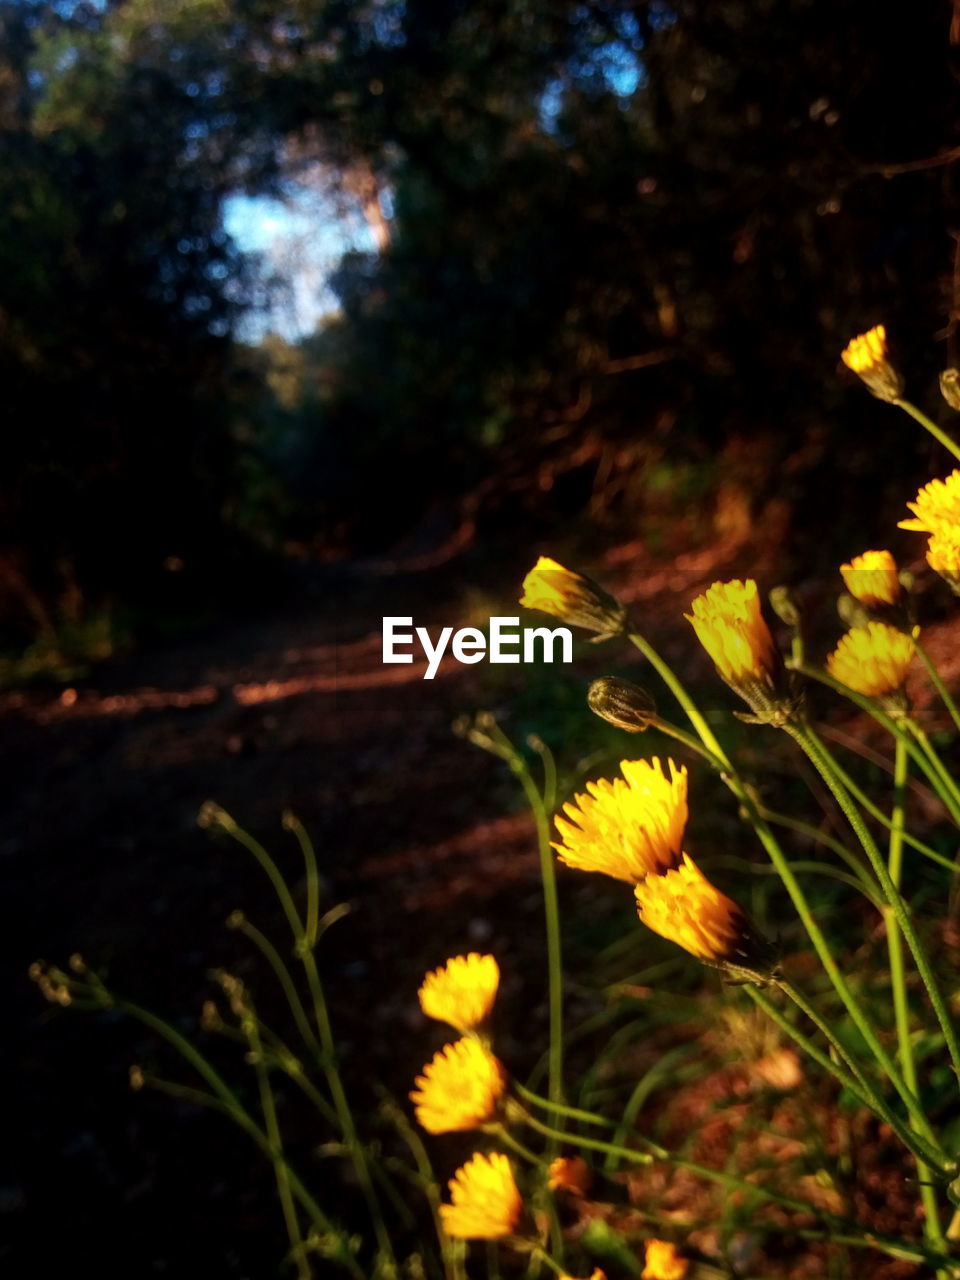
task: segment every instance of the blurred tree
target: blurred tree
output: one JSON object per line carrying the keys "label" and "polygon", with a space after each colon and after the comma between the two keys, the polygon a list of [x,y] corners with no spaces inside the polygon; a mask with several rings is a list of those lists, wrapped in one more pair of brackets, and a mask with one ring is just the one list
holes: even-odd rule
{"label": "blurred tree", "polygon": [[8,643],[33,626],[49,633],[114,600],[139,611],[177,610],[184,582],[193,581],[184,598],[192,608],[222,567],[228,541],[221,513],[234,479],[229,413],[229,332],[243,285],[243,266],[220,227],[221,175],[204,159],[188,87],[127,59],[98,9],[11,3],[0,6],[3,152],[6,158],[0,177],[0,357],[5,392],[5,463],[0,499],[0,583]]}
{"label": "blurred tree", "polygon": [[[905,13],[861,0],[563,0],[550,6],[507,0],[121,0],[108,6],[5,1],[0,123],[10,161],[4,173],[2,359],[11,395],[13,465],[4,488],[5,590],[29,583],[40,615],[66,573],[88,589],[152,594],[162,562],[221,544],[228,526],[276,544],[293,523],[299,541],[381,548],[440,507],[471,521],[482,507],[516,503],[550,523],[583,511],[621,522],[642,520],[657,484],[682,484],[685,500],[702,493],[722,449],[726,475],[739,466],[744,490],[788,506],[811,488],[838,504],[853,478],[897,488],[932,463],[895,415],[837,377],[838,352],[851,334],[885,318],[923,397],[934,386],[936,334],[953,341],[955,286],[945,283],[955,211],[956,69],[946,6]],[[335,279],[343,315],[303,344],[299,402],[268,402],[278,351],[243,355],[232,394],[230,321],[255,286],[220,228],[220,204],[227,191],[282,191],[286,179],[309,165],[364,206],[379,252],[346,257]],[[904,462],[894,479],[879,480],[878,452],[896,446]]]}

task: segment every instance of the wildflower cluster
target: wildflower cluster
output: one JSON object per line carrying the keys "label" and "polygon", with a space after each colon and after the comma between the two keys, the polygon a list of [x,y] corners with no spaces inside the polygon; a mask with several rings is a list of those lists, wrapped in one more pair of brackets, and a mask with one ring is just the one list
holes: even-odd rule
{"label": "wildflower cluster", "polygon": [[[499,985],[499,967],[493,955],[472,954],[450,958],[443,966],[427,974],[418,994],[423,1012],[464,1032],[462,1038],[438,1053],[416,1081],[417,1088],[410,1094],[419,1123],[432,1134],[475,1129],[504,1137],[510,1124],[529,1119],[519,1101],[508,1096],[507,1073],[490,1049],[489,1022]],[[449,1202],[438,1206],[444,1234],[453,1239],[510,1242],[519,1250],[547,1258],[538,1230],[537,1215],[526,1207],[513,1163],[505,1153],[476,1151],[448,1180]],[[539,1179],[539,1190],[578,1201],[591,1194],[593,1174],[582,1156],[560,1156],[542,1164]],[[642,1274],[652,1280],[683,1280],[688,1264],[672,1243],[651,1239],[646,1243],[646,1263]],[[603,1271],[595,1267],[588,1280],[607,1280]],[[562,1280],[574,1280],[548,1258]]]}
{"label": "wildflower cluster", "polygon": [[588,783],[587,791],[566,804],[555,822],[562,841],[554,844],[561,861],[579,870],[598,871],[632,884],[641,920],[653,931],[674,942],[705,963],[752,977],[772,969],[772,951],[740,907],[709,882],[682,847],[687,817],[687,771],[668,759],[665,770],[657,757],[652,761],[621,761],[622,778]]}

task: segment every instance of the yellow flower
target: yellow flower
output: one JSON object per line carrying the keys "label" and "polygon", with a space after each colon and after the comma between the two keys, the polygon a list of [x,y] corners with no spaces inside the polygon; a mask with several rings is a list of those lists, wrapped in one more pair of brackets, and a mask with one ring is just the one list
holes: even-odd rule
{"label": "yellow flower", "polygon": [[558,815],[555,823],[564,843],[553,844],[562,862],[584,871],[597,871],[634,884],[649,875],[662,873],[679,863],[687,814],[687,771],[667,759],[668,777],[657,758],[652,761],[621,761],[622,778],[587,783],[587,794],[580,794],[562,807],[567,819]]}
{"label": "yellow flower", "polygon": [[684,1280],[689,1267],[689,1262],[678,1254],[676,1247],[672,1243],[654,1239],[646,1240],[646,1255],[644,1268],[640,1280]]}
{"label": "yellow flower", "polygon": [[840,569],[845,585],[851,596],[868,608],[895,605],[900,598],[901,587],[895,562],[891,552],[871,550],[854,557],[851,562],[841,565]]}
{"label": "yellow flower", "polygon": [[748,680],[770,678],[776,666],[776,648],[768,627],[762,616],[756,582],[735,580],[728,583],[717,582],[692,602],[693,614],[684,616],[691,622],[701,643],[707,651],[725,680],[735,686]]}
{"label": "yellow flower", "polygon": [[626,623],[626,612],[622,605],[588,578],[569,570],[550,558],[541,556],[523,581],[523,593],[519,602],[522,606],[546,613],[572,625],[596,632],[598,639],[608,638],[621,632]]}
{"label": "yellow flower", "polygon": [[462,1033],[470,1031],[482,1025],[490,1014],[497,994],[500,976],[497,962],[493,955],[470,954],[452,958],[442,967],[427,974],[418,994],[422,1010],[427,1016],[449,1024]]}
{"label": "yellow flower", "polygon": [[955,593],[960,594],[960,527],[933,534],[929,540],[926,556],[927,561],[931,568],[947,582]]}
{"label": "yellow flower", "polygon": [[497,1239],[513,1234],[522,1215],[523,1206],[510,1163],[505,1155],[498,1153],[487,1155],[477,1153],[459,1169],[449,1183],[452,1203],[440,1205],[440,1214],[447,1236],[460,1239]]}
{"label": "yellow flower", "polygon": [[[605,1273],[599,1268],[595,1268],[588,1279],[589,1280],[607,1280]],[[558,1280],[576,1280],[576,1278],[570,1276],[565,1273],[561,1273]]]}
{"label": "yellow flower", "polygon": [[585,1160],[579,1156],[572,1157],[557,1157],[551,1162],[548,1172],[548,1188],[553,1191],[567,1191],[579,1196],[584,1196],[589,1192],[592,1181],[591,1172]]}
{"label": "yellow flower", "polygon": [[501,1063],[474,1038],[463,1038],[438,1052],[414,1083],[419,1087],[409,1095],[415,1106],[417,1119],[424,1129],[435,1134],[476,1128],[493,1120],[497,1115],[499,1104],[506,1087],[506,1077]]}
{"label": "yellow flower", "polygon": [[791,707],[791,701],[782,695],[779,686],[783,669],[782,660],[762,613],[756,582],[735,580],[727,583],[717,582],[692,602],[692,614],[686,616],[693,626],[699,640],[714,662],[721,677],[745,699],[764,721],[783,724]]}
{"label": "yellow flower", "polygon": [[827,659],[826,670],[834,679],[856,692],[868,697],[881,697],[902,689],[908,667],[915,651],[914,641],[907,635],[883,623],[871,622],[866,627],[853,628],[841,639],[833,653]]}
{"label": "yellow flower", "polygon": [[903,380],[889,361],[884,325],[877,325],[869,331],[854,338],[842,352],[842,361],[862,380],[873,395],[892,404],[901,398],[904,387]]}
{"label": "yellow flower", "polygon": [[907,506],[914,514],[913,518],[899,522],[898,527],[916,531],[923,531],[935,534],[951,530],[960,530],[960,470],[956,470],[944,479],[934,479],[920,489],[914,502],[908,502]]}
{"label": "yellow flower", "polygon": [[682,863],[665,874],[649,877],[635,888],[635,895],[643,923],[660,935],[676,943],[703,962],[723,967],[728,965],[749,970],[762,959],[767,946],[755,933],[741,908],[712,885],[685,853]]}

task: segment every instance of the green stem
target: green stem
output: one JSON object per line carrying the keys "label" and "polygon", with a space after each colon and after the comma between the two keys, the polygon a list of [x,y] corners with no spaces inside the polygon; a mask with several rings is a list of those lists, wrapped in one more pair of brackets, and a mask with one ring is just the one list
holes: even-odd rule
{"label": "green stem", "polygon": [[583,1123],[614,1129],[618,1126],[614,1122],[590,1112],[553,1101],[542,1097],[514,1080],[511,1087],[526,1101],[543,1109]]}
{"label": "green stem", "polygon": [[627,638],[647,659],[670,690],[685,713],[706,747],[720,761],[724,768],[729,768],[730,763],[726,755],[705,719],[673,671],[640,633],[630,633]]}
{"label": "green stem", "polygon": [[269,878],[287,919],[294,938],[299,941],[304,935],[303,925],[286,882],[275,861],[263,846],[238,825],[228,814],[223,813],[219,820],[224,830],[246,849],[250,852]]}
{"label": "green stem", "polygon": [[[236,1124],[248,1134],[264,1154],[272,1161],[276,1158],[267,1136],[250,1116],[235,1094],[209,1062],[185,1037],[169,1024],[149,1011],[129,1001],[113,999],[113,1006],[144,1024],[172,1045],[210,1087],[217,1102]],[[341,1234],[303,1185],[292,1169],[288,1167],[288,1176],[291,1187],[319,1230],[336,1241],[338,1250],[333,1256],[358,1280],[364,1280],[363,1272],[350,1252]]]}
{"label": "green stem", "polygon": [[323,1052],[309,1022],[306,1011],[288,968],[271,941],[258,929],[244,918],[236,919],[231,917],[229,923],[235,921],[234,926],[258,948],[272,969],[280,984],[299,1032],[306,1045],[315,1055],[322,1067]]}
{"label": "green stem", "polygon": [[292,1195],[289,1172],[276,1110],[276,1106],[264,1060],[263,1047],[253,1006],[248,1004],[249,1016],[241,1019],[241,1026],[247,1038],[258,1087],[266,1135],[272,1155],[278,1194],[293,1256],[295,1257],[300,1280],[310,1280],[311,1270],[303,1251],[303,1242],[295,1203]]}
{"label": "green stem", "polygon": [[[787,725],[787,730],[806,753],[823,777],[863,847],[912,954],[941,1028],[955,1072],[960,1077],[960,1042],[925,952],[908,913],[902,896],[891,878],[890,872],[860,814],[847,792],[830,768],[829,764],[819,749],[819,738],[806,726]],[[908,1104],[913,1115],[916,1110],[915,1105]]]}
{"label": "green stem", "polygon": [[[857,784],[853,778],[843,767],[822,738],[818,738],[819,748],[838,778],[846,789],[866,812],[888,830],[892,829],[892,821],[870,798]],[[902,840],[924,856],[956,874],[958,868],[957,864],[924,843],[916,839],[907,831],[902,831]]]}
{"label": "green stem", "polygon": [[928,651],[918,636],[914,636],[914,642],[916,650],[922,661],[934,686],[958,730],[960,730],[960,711],[949,692]]}
{"label": "green stem", "polygon": [[948,807],[960,826],[960,790],[924,731],[912,718],[907,717],[904,722],[907,729],[914,737],[951,798]]}
{"label": "green stem", "polygon": [[217,821],[229,834],[251,853],[270,879],[290,926],[294,939],[296,952],[304,967],[311,996],[321,1049],[320,1061],[342,1133],[373,1223],[379,1251],[389,1270],[396,1274],[396,1260],[362,1145],[359,1140],[350,1107],[340,1078],[331,1026],[314,954],[286,882],[276,863],[264,847],[246,832],[227,814],[221,812]]}
{"label": "green stem", "polygon": [[523,1159],[535,1167],[545,1167],[548,1162],[532,1151],[512,1135],[507,1127],[501,1124],[489,1126],[489,1131],[496,1136],[498,1140]]}
{"label": "green stem", "polygon": [[419,1134],[414,1128],[401,1108],[391,1098],[383,1103],[387,1117],[393,1124],[414,1158],[422,1190],[429,1204],[443,1261],[446,1280],[462,1280],[462,1252],[460,1242],[451,1239],[444,1229],[440,1210],[441,1198],[440,1189],[426,1148]]}
{"label": "green stem", "polygon": [[650,727],[661,732],[679,742],[702,757],[717,771],[721,773],[729,767],[729,763],[717,755],[693,736],[672,723],[657,716],[651,719]]}
{"label": "green stem", "polygon": [[[909,1005],[903,951],[903,938],[892,912],[888,907],[885,912],[892,992],[898,1043],[898,1055],[905,1082],[913,1094],[918,1095],[918,1081],[910,1028]],[[896,890],[900,890],[903,856],[903,832],[905,828],[905,797],[908,772],[908,755],[898,739],[895,754],[892,823],[888,845],[888,868],[891,881]],[[926,1162],[917,1156],[917,1171],[924,1214],[924,1235],[934,1247],[943,1250],[947,1247],[942,1231],[936,1191],[930,1182],[931,1172]]]}
{"label": "green stem", "polygon": [[316,947],[319,918],[320,878],[315,849],[307,831],[296,817],[288,811],[283,816],[283,825],[293,833],[300,847],[304,859],[307,896],[305,926],[304,930],[307,946]]}
{"label": "green stem", "polygon": [[909,1109],[913,1111],[917,1109],[916,1100],[911,1097],[894,1063],[880,1041],[871,1022],[862,1009],[832,953],[824,935],[794,875],[791,867],[765,823],[756,815],[753,820],[758,834],[788,891],[800,918],[837,993],[874,1056],[885,1072]]}
{"label": "green stem", "polygon": [[[806,836],[823,844],[834,851],[851,869],[864,888],[874,883],[868,877],[867,870],[859,858],[839,841],[810,824],[769,809],[755,798],[755,804],[762,817],[773,824]],[[703,758],[719,773],[726,774],[730,768],[729,762],[721,759],[691,735],[676,726],[657,717],[652,726],[685,745]]]}
{"label": "green stem", "polygon": [[304,946],[305,939],[301,939],[301,944],[298,948],[310,991],[322,1052],[323,1070],[345,1142],[372,1220],[380,1254],[395,1275],[397,1268],[395,1255],[366,1159],[366,1154],[358,1136],[351,1109],[341,1080],[330,1020],[322,985],[313,952]]}
{"label": "green stem", "polygon": [[899,398],[890,402],[897,405],[922,426],[944,447],[960,461],[960,446],[944,431],[925,414],[909,401]]}
{"label": "green stem", "polygon": [[631,635],[631,639],[656,669],[680,702],[705,744],[724,764],[723,779],[744,808],[758,836],[784,884],[805,929],[838,995],[876,1058],[902,1097],[909,1110],[917,1110],[917,1104],[909,1095],[893,1062],[882,1045],[871,1023],[861,1008],[834,957],[791,867],[773,833],[761,815],[759,806],[728,760],[702,716],[670,669],[651,646],[640,635]]}
{"label": "green stem", "polygon": [[[523,757],[497,726],[495,742],[520,783],[535,821],[544,901],[548,972],[549,1044],[548,1089],[551,1100],[559,1104],[563,1099],[563,983],[560,921],[555,867],[550,838],[549,814],[542,795]],[[555,1146],[547,1152],[550,1157],[556,1154]]]}
{"label": "green stem", "polygon": [[858,693],[831,677],[824,671],[804,665],[795,669],[806,676],[834,690],[862,709],[881,725],[896,739],[901,739],[905,742],[908,753],[928,779],[955,823],[960,826],[960,808],[953,798],[949,789],[945,793],[942,776],[923,750],[907,736],[907,732],[903,725],[890,717],[878,705],[875,700]]}
{"label": "green stem", "polygon": [[916,1097],[914,1087],[909,1087],[914,1104],[909,1114],[915,1137],[911,1137],[910,1131],[889,1107],[862,1072],[858,1064],[835,1035],[827,1022],[819,1016],[816,1010],[789,981],[781,979],[777,985],[815,1025],[867,1095],[867,1105],[876,1111],[897,1134],[910,1150],[925,1157],[941,1176],[948,1176],[953,1170],[946,1167],[949,1162],[937,1141]]}
{"label": "green stem", "polygon": [[939,1170],[943,1155],[922,1138],[918,1138],[889,1107],[871,1085],[860,1069],[828,1027],[812,1010],[790,983],[780,980],[776,985],[814,1022],[845,1066],[834,1060],[798,1029],[766,995],[753,985],[747,984],[745,988],[748,995],[800,1048],[831,1074],[867,1108],[888,1124],[914,1156],[933,1158]]}

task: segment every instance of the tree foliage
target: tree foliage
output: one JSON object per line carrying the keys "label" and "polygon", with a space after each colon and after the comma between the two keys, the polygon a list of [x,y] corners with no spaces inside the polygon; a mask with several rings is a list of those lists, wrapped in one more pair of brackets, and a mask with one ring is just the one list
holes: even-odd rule
{"label": "tree foliage", "polygon": [[[834,484],[865,474],[895,428],[879,406],[847,396],[835,362],[848,336],[883,318],[930,392],[937,365],[954,362],[953,224],[955,219],[956,61],[944,7],[903,12],[858,0],[596,1],[536,5],[527,0],[123,0],[107,5],[5,1],[0,96],[3,143],[0,344],[11,455],[2,491],[2,590],[22,629],[52,614],[68,585],[124,599],[156,599],[167,561],[209,572],[235,535],[276,543],[292,528],[307,542],[382,548],[450,494],[495,507],[510,492],[549,519],[571,516],[587,504],[620,520],[641,514],[653,463],[679,458],[705,468],[732,439],[749,441],[753,484],[787,463],[786,485]],[[346,256],[334,280],[343,312],[301,345],[298,405],[271,401],[268,352],[240,353],[230,334],[237,309],[256,296],[255,276],[221,229],[222,200],[230,191],[277,191],[304,166],[319,167],[376,220],[381,252]]]}

